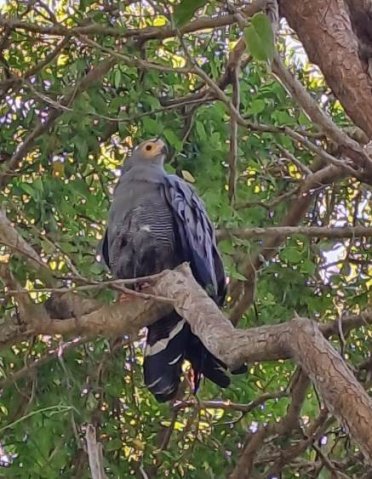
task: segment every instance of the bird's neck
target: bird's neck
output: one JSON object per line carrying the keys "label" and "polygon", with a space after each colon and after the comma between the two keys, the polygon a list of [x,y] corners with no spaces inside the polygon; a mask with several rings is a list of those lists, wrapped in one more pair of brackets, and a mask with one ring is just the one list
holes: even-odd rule
{"label": "bird's neck", "polygon": [[127,172],[133,168],[144,169],[164,170],[164,163],[162,159],[156,159],[152,160],[144,159],[143,160],[139,159],[135,159],[135,160],[131,157],[129,157],[124,163],[123,167],[122,168],[122,173],[126,173]]}

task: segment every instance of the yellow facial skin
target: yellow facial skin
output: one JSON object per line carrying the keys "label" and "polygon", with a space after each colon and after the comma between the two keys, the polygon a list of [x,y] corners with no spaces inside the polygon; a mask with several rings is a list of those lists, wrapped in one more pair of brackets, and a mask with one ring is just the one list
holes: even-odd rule
{"label": "yellow facial skin", "polygon": [[148,140],[141,143],[138,146],[135,150],[136,155],[137,155],[144,159],[151,160],[160,156],[161,155],[166,155],[167,149],[166,143],[160,139],[155,139],[153,140]]}

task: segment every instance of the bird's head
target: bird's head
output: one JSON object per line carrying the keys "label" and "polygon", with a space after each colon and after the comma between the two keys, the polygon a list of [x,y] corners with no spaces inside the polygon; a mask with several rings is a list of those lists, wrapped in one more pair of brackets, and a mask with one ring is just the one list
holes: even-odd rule
{"label": "bird's head", "polygon": [[162,139],[159,138],[147,140],[141,143],[136,147],[134,149],[130,160],[134,163],[141,161],[142,162],[147,162],[160,165],[163,165],[164,162],[168,153],[168,149],[166,143]]}

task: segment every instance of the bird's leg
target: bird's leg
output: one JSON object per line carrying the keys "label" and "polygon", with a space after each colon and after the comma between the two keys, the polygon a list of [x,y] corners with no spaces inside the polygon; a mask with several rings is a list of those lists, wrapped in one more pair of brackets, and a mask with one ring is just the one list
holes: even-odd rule
{"label": "bird's leg", "polygon": [[194,395],[196,392],[195,375],[194,371],[191,366],[190,369],[186,372],[185,377],[188,384],[190,388]]}
{"label": "bird's leg", "polygon": [[131,294],[131,290],[136,291],[136,283],[135,285],[134,283],[133,288],[122,288],[124,289],[121,293],[119,297],[119,302],[122,303],[128,303],[132,301],[133,301],[133,294]]}
{"label": "bird's leg", "polygon": [[132,301],[133,299],[133,295],[127,292],[121,292],[119,296],[119,303],[127,303]]}

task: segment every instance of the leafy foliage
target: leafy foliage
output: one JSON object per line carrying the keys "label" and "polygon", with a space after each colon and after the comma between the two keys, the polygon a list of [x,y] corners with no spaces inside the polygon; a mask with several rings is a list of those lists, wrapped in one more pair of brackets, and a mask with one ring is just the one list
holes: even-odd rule
{"label": "leafy foliage", "polygon": [[273,59],[274,51],[274,40],[272,27],[268,18],[264,13],[258,13],[252,17],[250,24],[245,30],[245,35],[248,49],[252,55],[257,60],[270,61]]}
{"label": "leafy foliage", "polygon": [[[295,156],[307,170],[313,162],[313,153],[285,133],[285,127],[317,139],[317,129],[260,60],[271,61],[274,51],[271,25],[264,14],[255,15],[244,32],[253,60],[243,66],[240,76],[240,115],[256,124],[268,126],[262,131],[241,127],[238,132],[237,173],[237,196],[234,205],[229,202],[227,189],[230,119],[228,108],[211,93],[205,97],[204,80],[193,71],[183,71],[190,58],[217,84],[225,72],[227,59],[241,35],[235,24],[188,34],[181,39],[176,34],[156,37],[151,29],[172,27],[170,9],[177,26],[186,25],[193,16],[225,15],[221,2],[190,1],[170,2],[102,2],[85,0],[55,3],[52,11],[45,2],[26,3],[10,1],[1,7],[6,19],[16,18],[29,25],[37,25],[36,31],[24,27],[5,29],[2,49],[1,116],[1,160],[7,160],[27,141],[30,146],[0,192],[0,204],[25,240],[38,252],[60,285],[68,287],[109,277],[96,258],[96,249],[104,230],[110,199],[123,159],[133,145],[143,139],[162,135],[173,149],[168,169],[195,183],[217,228],[244,228],[280,225],[292,203],[298,199],[298,188],[306,174],[282,149]],[[290,403],[289,388],[296,367],[288,362],[251,364],[248,377],[234,377],[230,389],[222,391],[205,381],[195,402],[186,384],[185,400],[173,406],[157,404],[143,385],[141,368],[143,332],[136,341],[74,338],[69,341],[43,336],[2,349],[0,359],[0,420],[2,464],[6,478],[91,478],[83,441],[86,423],[95,424],[104,452],[104,462],[107,478],[131,477],[146,470],[149,477],[223,478],[233,469],[249,432],[283,417]],[[323,239],[294,236],[286,239],[273,259],[257,273],[254,307],[242,316],[240,326],[270,325],[289,320],[296,313],[324,322],[340,317],[345,312],[359,312],[368,304],[371,281],[371,251],[369,239]],[[302,222],[306,225],[330,226],[346,224],[370,226],[372,216],[369,190],[352,178],[313,191],[314,200]],[[11,254],[6,245],[0,245],[0,260],[37,303],[48,299],[48,279],[28,265],[27,259]],[[231,236],[219,244],[232,285],[245,279],[243,264],[262,250],[262,239],[246,240]],[[350,124],[340,105],[330,94],[320,74],[311,71],[302,52],[296,73],[316,100],[322,101],[335,122],[342,126]],[[367,360],[371,332],[366,325],[335,344],[363,377],[362,363]],[[358,453],[358,449],[332,421],[323,431],[323,443],[318,446],[340,464]],[[286,437],[278,436],[260,452],[255,473],[264,475],[278,450],[291,447],[302,438],[299,430]],[[307,477],[306,468],[322,463],[315,448],[308,447],[300,453],[303,467],[293,459],[284,465],[285,478]],[[301,426],[314,422],[322,406],[314,390],[309,389],[301,413]],[[0,303],[0,319],[16,309],[14,297],[7,293]],[[277,47],[288,61],[297,55],[280,34]],[[86,77],[113,59],[113,65],[86,86]],[[231,406],[249,404],[262,395],[263,399],[247,413]],[[48,29],[59,25],[73,33],[53,35]],[[357,461],[349,473],[359,478],[364,465]],[[113,301],[111,290],[98,295],[101,301]],[[148,37],[127,34],[136,29],[150,32]],[[7,161],[0,162],[0,174],[7,172]],[[317,140],[325,148],[332,148],[324,138]],[[42,127],[54,115],[49,128]],[[231,95],[231,86],[226,85],[226,94]]]}

